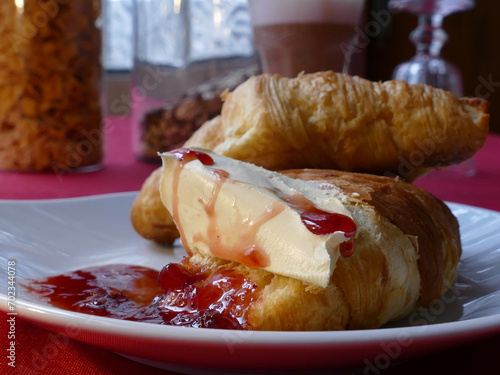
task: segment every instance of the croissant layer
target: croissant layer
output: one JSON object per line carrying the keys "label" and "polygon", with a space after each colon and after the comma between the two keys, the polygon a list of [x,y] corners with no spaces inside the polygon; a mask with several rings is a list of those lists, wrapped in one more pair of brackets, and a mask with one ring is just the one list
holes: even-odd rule
{"label": "croissant layer", "polygon": [[384,175],[398,175],[409,181],[414,180],[431,169],[445,167],[468,159],[483,146],[489,127],[488,102],[478,98],[458,98],[452,93],[420,84],[409,84],[396,80],[380,83],[329,71],[302,75],[295,78],[288,78],[277,75],[260,75],[251,78],[239,86],[232,92],[225,92],[221,116],[205,124],[187,141],[186,146],[206,147],[220,154],[259,165],[272,170],[296,168],[324,168]]}

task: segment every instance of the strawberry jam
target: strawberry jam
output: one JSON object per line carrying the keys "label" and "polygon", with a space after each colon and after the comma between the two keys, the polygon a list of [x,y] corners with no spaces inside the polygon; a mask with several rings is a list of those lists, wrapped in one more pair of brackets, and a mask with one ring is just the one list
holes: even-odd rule
{"label": "strawberry jam", "polygon": [[180,148],[168,152],[172,154],[179,160],[184,164],[197,159],[204,165],[213,165],[214,163],[213,159],[207,154],[203,152],[187,148]]}
{"label": "strawberry jam", "polygon": [[343,257],[348,257],[353,254],[354,246],[354,238],[357,228],[353,220],[347,216],[336,213],[331,213],[314,208],[312,208],[301,213],[301,219],[310,232],[320,235],[332,233],[339,231],[344,232],[345,236],[349,238],[346,242],[340,244],[340,252]]}
{"label": "strawberry jam", "polygon": [[215,272],[209,273],[199,269],[191,269],[186,262],[179,264],[172,263],[164,267],[160,273],[160,284],[165,291],[163,306],[165,317],[175,325],[185,325],[197,327],[227,328],[236,329],[246,328],[245,315],[251,302],[257,299],[260,293],[258,287],[248,279],[231,269],[221,268]]}
{"label": "strawberry jam", "polygon": [[348,216],[336,213],[329,212],[316,208],[312,202],[300,194],[296,194],[289,197],[285,196],[279,192],[276,193],[279,197],[300,212],[301,221],[311,233],[318,235],[325,235],[339,231],[344,233],[345,237],[349,240],[340,244],[340,252],[343,257],[348,257],[352,255],[354,251],[354,239],[357,229],[355,222]]}
{"label": "strawberry jam", "polygon": [[[54,306],[64,309],[99,316],[106,316],[120,319],[137,320],[133,317],[142,309],[150,305],[155,298],[164,292],[158,284],[158,271],[142,267],[126,265],[106,265],[98,267],[92,267],[42,279],[30,280],[24,287],[29,291],[37,294],[50,302]],[[160,322],[162,318],[158,315],[148,317],[153,321]]]}
{"label": "strawberry jam", "polygon": [[94,315],[119,319],[169,325],[229,329],[247,329],[245,317],[250,302],[258,298],[259,292],[257,287],[248,279],[234,271],[222,268],[216,272],[209,274],[193,267],[186,261],[180,264],[169,264],[160,272],[148,268],[128,265],[109,265],[88,268],[42,279],[28,281],[24,286],[30,292],[38,295],[52,305],[62,309]]}

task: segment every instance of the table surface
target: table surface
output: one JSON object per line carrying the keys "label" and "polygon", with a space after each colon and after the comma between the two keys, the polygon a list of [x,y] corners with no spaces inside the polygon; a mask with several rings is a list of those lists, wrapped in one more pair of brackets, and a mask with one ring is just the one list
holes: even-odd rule
{"label": "table surface", "polygon": [[[69,173],[57,175],[53,173],[38,174],[7,172],[0,172],[0,199],[44,199],[63,198],[139,190],[144,180],[158,165],[139,162],[132,153],[130,124],[128,118],[113,117],[108,120],[103,167],[97,171],[85,173]],[[6,349],[3,344],[0,360],[0,373],[53,374],[133,374],[137,373],[160,374],[168,374],[168,372],[142,365],[121,357],[116,354],[77,341],[71,340],[50,355],[41,356],[42,351],[50,343],[51,337],[50,332],[21,320],[16,325],[16,362],[18,366],[17,372],[7,366]],[[418,180],[416,184],[426,189],[440,199],[500,211],[500,136],[490,134],[484,146],[474,157],[476,173],[473,177],[451,177],[440,174],[434,174]],[[391,367],[379,372],[385,374],[420,374],[424,372],[429,374],[465,374],[492,373],[492,369],[497,369],[497,349],[500,345],[500,335],[430,355],[423,356]],[[0,341],[6,344],[7,320],[5,313],[0,313]],[[22,371],[19,367],[32,369],[30,372]]]}

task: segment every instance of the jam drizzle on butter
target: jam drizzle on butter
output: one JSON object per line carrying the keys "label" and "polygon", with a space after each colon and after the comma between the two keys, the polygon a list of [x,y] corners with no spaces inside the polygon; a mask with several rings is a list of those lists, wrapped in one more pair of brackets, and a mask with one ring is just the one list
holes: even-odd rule
{"label": "jam drizzle on butter", "polygon": [[286,197],[280,196],[280,198],[289,204],[300,213],[301,220],[308,230],[312,233],[318,235],[327,235],[339,231],[344,233],[344,236],[349,239],[339,245],[339,251],[343,257],[350,257],[354,251],[354,237],[357,231],[357,227],[353,220],[349,217],[341,214],[328,212],[317,208],[313,203],[302,195],[297,193],[290,197]]}
{"label": "jam drizzle on butter", "polygon": [[[239,224],[240,242],[237,249],[232,245],[225,244],[223,234],[218,232],[217,219],[215,212],[215,205],[221,188],[224,183],[231,181],[228,172],[220,169],[212,168],[209,170],[217,177],[210,197],[207,202],[201,202],[209,221],[206,233],[199,233],[195,236],[194,241],[203,241],[208,244],[213,255],[226,259],[236,261],[251,267],[267,267],[270,263],[269,256],[255,245],[257,232],[261,225],[275,217],[285,209],[281,204],[274,204],[266,208],[265,213],[250,221],[244,220]],[[347,240],[339,245],[339,251],[343,257],[350,257],[354,251],[354,238],[357,228],[353,220],[348,216],[336,213],[332,213],[319,209],[308,199],[298,193],[291,196],[284,196],[281,192],[273,191],[279,198],[294,208],[300,215],[301,221],[310,232],[317,235],[327,235],[338,231],[343,232]],[[198,160],[207,166],[215,165],[213,159],[207,154],[203,152],[186,148],[171,151],[180,162],[174,173],[173,190],[173,218],[180,228],[177,207],[178,202],[179,176],[186,163],[194,160]],[[192,254],[182,239],[183,231],[180,227],[181,240],[188,253]]]}

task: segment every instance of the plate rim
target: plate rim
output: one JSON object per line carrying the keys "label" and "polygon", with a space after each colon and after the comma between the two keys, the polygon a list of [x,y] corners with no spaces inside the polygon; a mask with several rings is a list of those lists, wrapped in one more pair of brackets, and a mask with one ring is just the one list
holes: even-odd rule
{"label": "plate rim", "polygon": [[[345,336],[357,336],[361,337],[366,335],[377,342],[382,339],[388,339],[395,333],[403,331],[410,331],[418,337],[422,335],[426,337],[433,336],[441,336],[443,332],[438,333],[425,331],[439,331],[441,327],[446,332],[459,334],[477,329],[484,329],[497,328],[500,332],[500,313],[487,316],[472,318],[466,320],[446,322],[433,324],[398,327],[385,327],[374,329],[364,329],[337,331],[247,331],[253,333],[248,337],[259,336],[253,345],[263,339],[262,343],[269,343],[270,336],[276,336],[277,333],[291,337],[302,336],[306,338],[300,345],[314,342],[316,344],[332,344],[328,341],[318,342],[317,339],[325,340],[332,336],[338,336],[339,343],[346,343]],[[86,322],[98,323],[98,328],[105,328],[119,323],[126,328],[127,334],[129,330],[137,332],[137,328],[142,327],[147,324],[147,332],[155,338],[165,338],[164,332],[160,332],[160,326],[162,331],[171,331],[175,338],[184,341],[199,340],[198,334],[201,333],[203,339],[207,339],[222,333],[241,331],[222,329],[202,329],[190,327],[181,327],[165,325],[158,325],[132,321],[126,321],[110,318],[69,311],[46,305],[40,305],[32,302],[17,300],[16,307],[22,307],[24,313],[17,310],[17,316],[22,316],[26,311],[28,317],[32,318],[36,316],[47,316],[44,314],[53,314],[50,318],[56,320],[57,318],[70,319],[76,317]],[[459,332],[455,328],[459,326],[472,326]],[[6,294],[0,294],[0,301],[7,302]],[[176,332],[189,332],[187,336],[176,336]],[[2,304],[0,310],[8,314],[8,309]],[[101,332],[93,327],[88,327],[90,331]],[[290,341],[284,344],[292,344]],[[293,345],[298,344],[294,341]]]}

